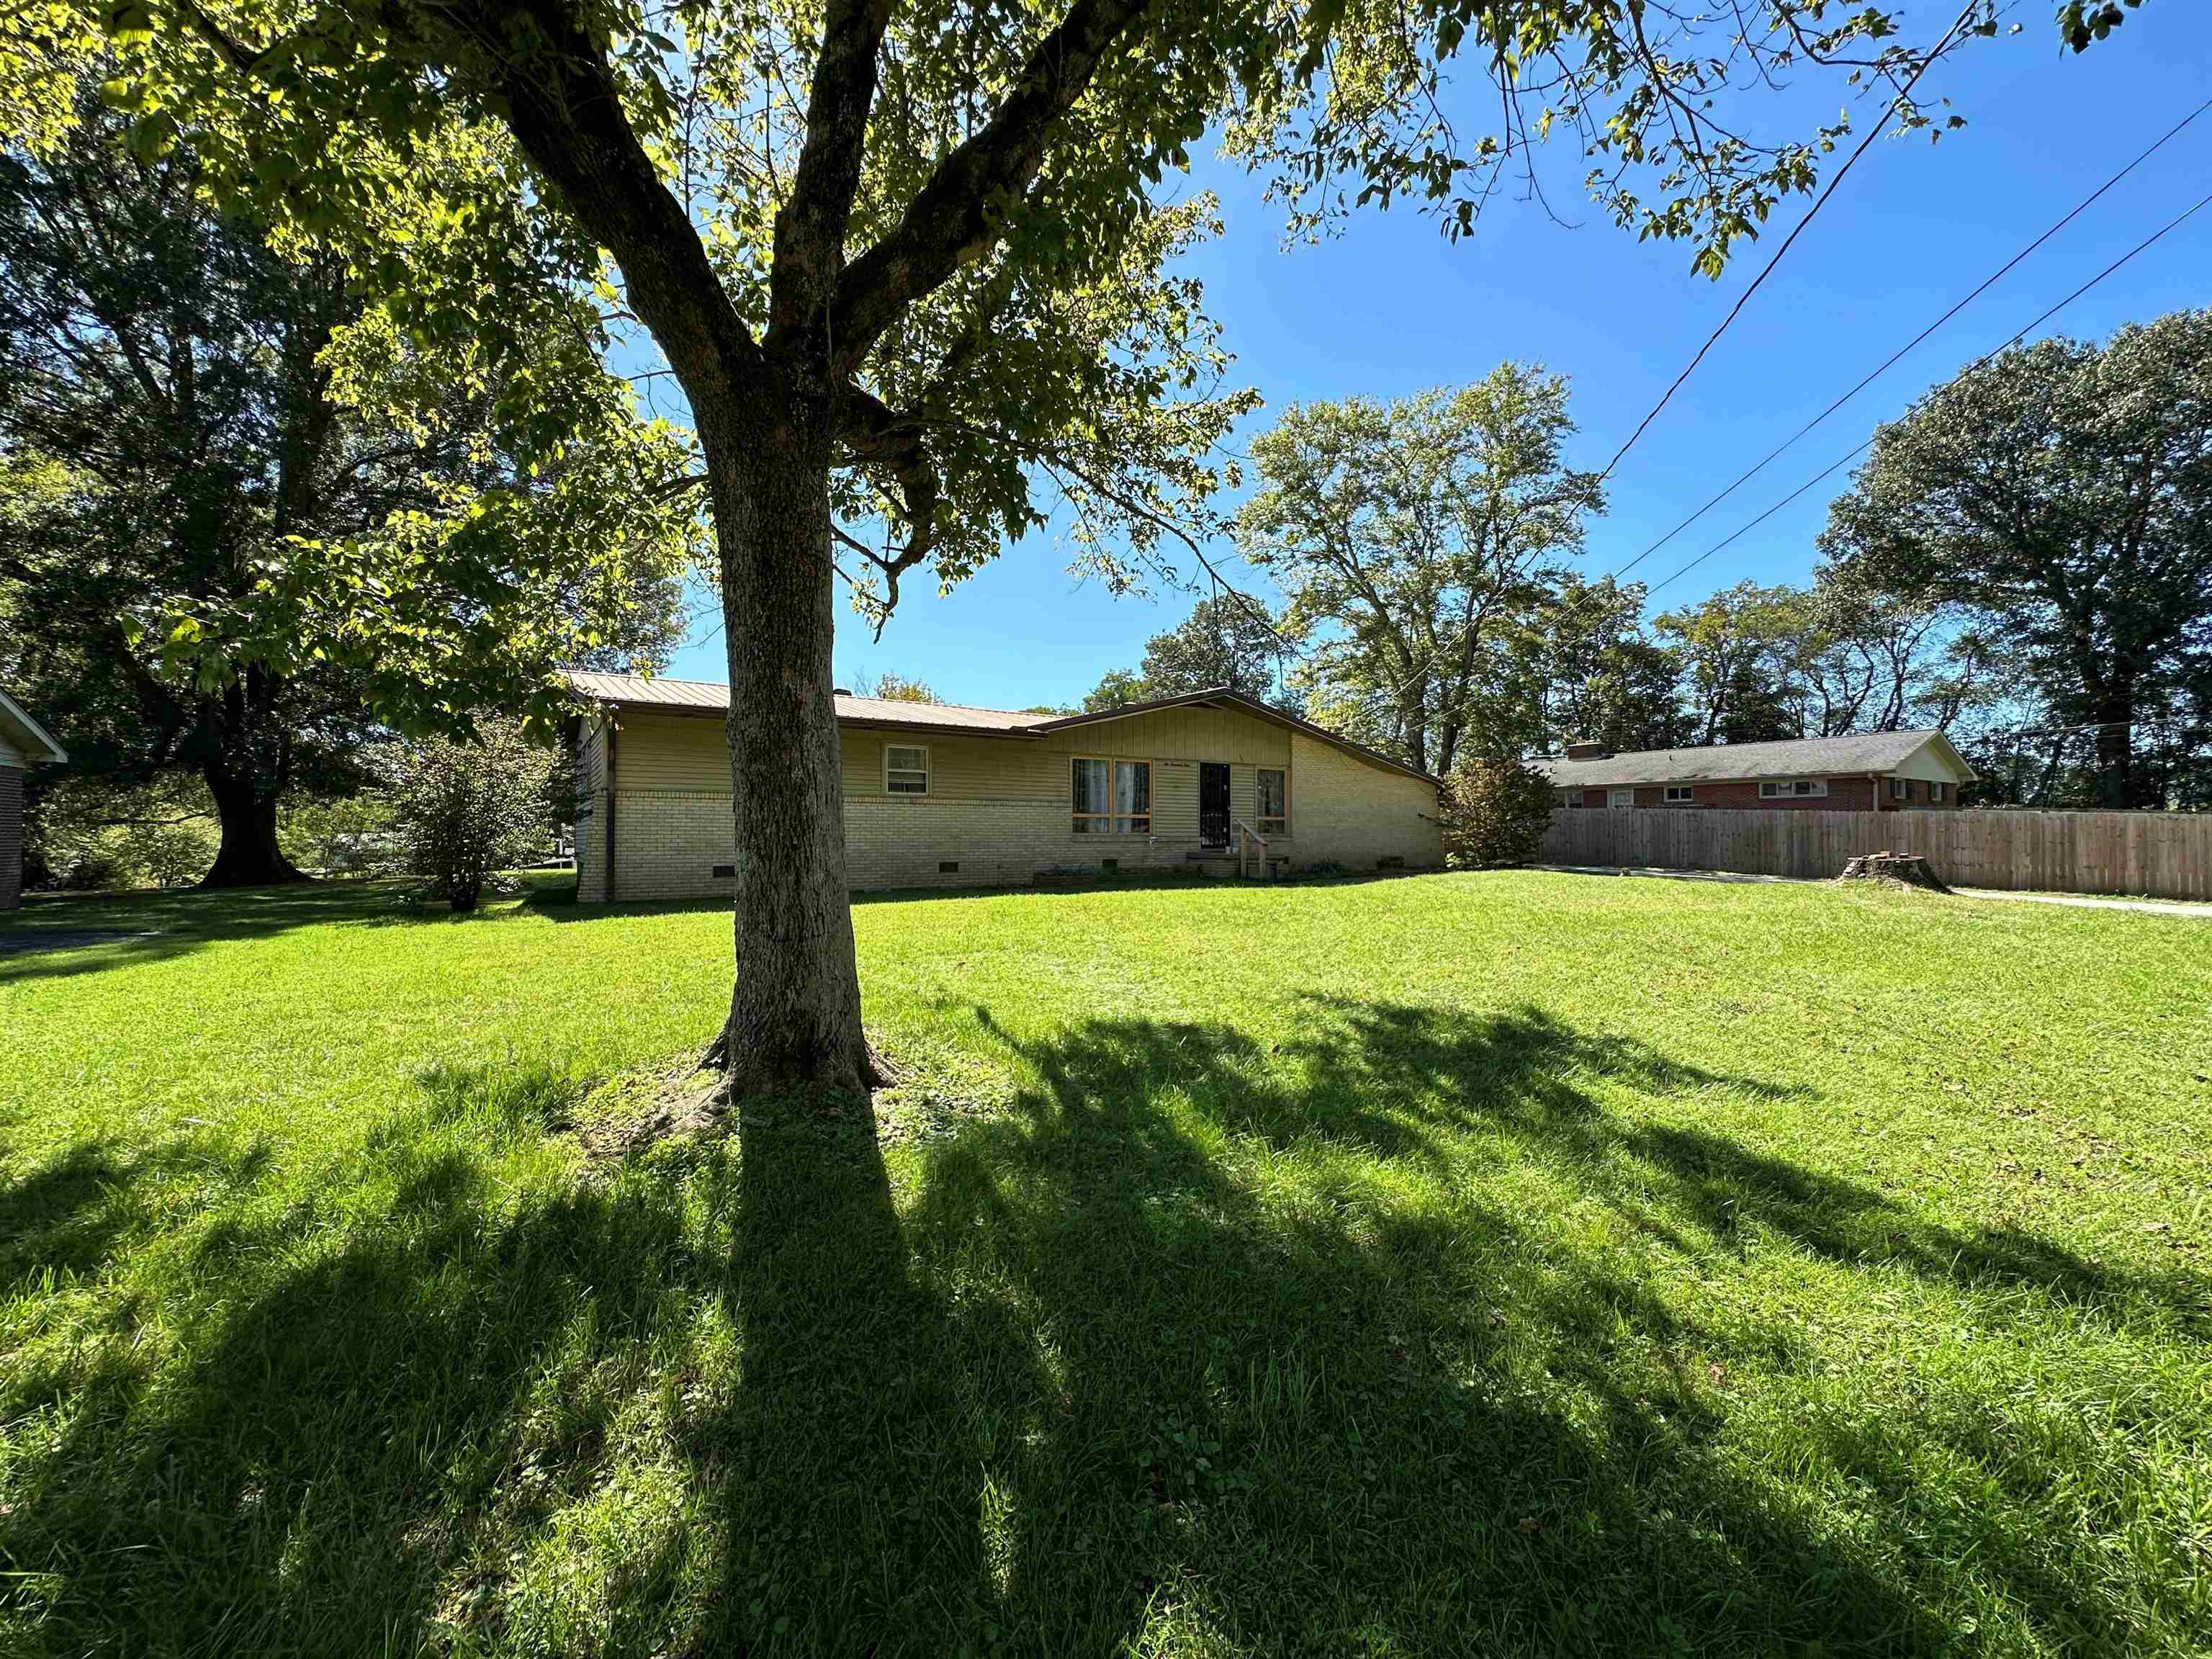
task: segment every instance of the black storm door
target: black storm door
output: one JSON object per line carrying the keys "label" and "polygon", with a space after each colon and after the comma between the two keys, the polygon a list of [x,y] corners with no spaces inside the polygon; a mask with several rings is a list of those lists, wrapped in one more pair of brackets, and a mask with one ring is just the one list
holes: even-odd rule
{"label": "black storm door", "polygon": [[1199,793],[1200,836],[1202,846],[1212,848],[1227,847],[1231,838],[1231,769],[1226,763],[1201,763],[1200,768]]}

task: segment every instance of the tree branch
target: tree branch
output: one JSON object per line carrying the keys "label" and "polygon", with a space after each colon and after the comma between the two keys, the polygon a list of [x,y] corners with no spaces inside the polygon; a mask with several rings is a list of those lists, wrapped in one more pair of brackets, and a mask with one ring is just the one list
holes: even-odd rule
{"label": "tree branch", "polygon": [[861,387],[848,385],[843,391],[843,439],[860,465],[889,471],[898,484],[911,529],[905,547],[891,558],[880,557],[848,537],[842,538],[869,558],[885,576],[885,601],[877,621],[877,638],[897,601],[900,574],[927,559],[935,543],[935,515],[942,490],[939,475],[918,428]]}
{"label": "tree branch", "polygon": [[512,5],[459,0],[432,11],[470,52],[459,67],[483,77],[507,104],[506,122],[543,176],[556,189],[583,228],[611,251],[622,267],[634,308],[662,348],[703,422],[764,364],[760,349],[729,301],[693,225],[661,178],[623,111],[613,67],[564,0],[529,0]]}
{"label": "tree branch", "polygon": [[789,195],[775,220],[768,349],[783,350],[793,335],[827,334],[852,205],[860,180],[869,115],[878,85],[877,59],[890,15],[890,0],[830,0],[809,95],[805,140]]}
{"label": "tree branch", "polygon": [[947,155],[908,205],[897,227],[845,268],[836,284],[833,321],[834,366],[848,374],[908,304],[932,291],[961,265],[981,256],[1002,234],[1004,204],[1021,196],[1041,170],[1049,130],[1083,95],[1108,53],[1125,31],[1146,15],[1157,0],[1077,0],[1059,25],[1032,52],[1003,104],[983,128]]}

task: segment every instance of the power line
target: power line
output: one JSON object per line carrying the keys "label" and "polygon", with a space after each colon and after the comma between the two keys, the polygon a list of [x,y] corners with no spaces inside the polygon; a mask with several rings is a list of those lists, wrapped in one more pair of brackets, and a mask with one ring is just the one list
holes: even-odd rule
{"label": "power line", "polygon": [[1923,58],[1865,137],[1832,177],[1825,188],[1687,364],[1598,475],[1601,481],[1611,474],[1737,317],[1839,186],[1855,164],[1874,143],[1929,68],[1942,56],[1960,30],[1981,5],[1983,0],[1970,0],[1930,52]]}
{"label": "power line", "polygon": [[[2212,205],[2212,194],[2208,194],[2127,252],[2086,283],[2046,310],[2002,344],[1972,362],[1959,373],[1962,376],[1982,368],[2122,268],[2208,205]],[[1646,591],[1647,599],[1727,547],[1871,447],[1875,439],[1871,436],[1719,543],[1683,565]]]}
{"label": "power line", "polygon": [[2209,99],[2183,118],[1899,349],[1714,496],[1628,562],[1610,573],[1609,580],[1616,580],[1670,543],[1676,536],[1710,512],[1904,358],[2122,181],[2175,137],[2212,107]]}

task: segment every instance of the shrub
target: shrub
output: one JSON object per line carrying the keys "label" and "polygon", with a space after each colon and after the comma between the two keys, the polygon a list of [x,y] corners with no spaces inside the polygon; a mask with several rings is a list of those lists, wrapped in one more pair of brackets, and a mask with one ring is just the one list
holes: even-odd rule
{"label": "shrub", "polygon": [[388,777],[390,757],[380,754],[369,770],[376,784],[351,795],[307,797],[288,804],[279,817],[279,838],[286,855],[300,866],[325,876],[382,875],[393,871],[400,842],[394,828],[395,805]]}
{"label": "shrub", "polygon": [[1550,781],[1516,758],[1484,757],[1462,763],[1444,781],[1439,793],[1448,860],[1455,868],[1486,868],[1528,863],[1535,858],[1555,805]]}
{"label": "shrub", "polygon": [[179,886],[196,881],[213,860],[218,841],[216,823],[204,786],[197,776],[171,773],[147,783],[99,775],[66,775],[42,781],[27,804],[25,861],[27,885],[52,885],[73,891]]}
{"label": "shrub", "polygon": [[550,827],[550,797],[560,769],[558,756],[525,737],[520,721],[496,718],[481,721],[473,743],[436,738],[411,748],[401,762],[395,794],[403,856],[407,872],[422,878],[457,911],[473,911],[489,878],[527,851]]}

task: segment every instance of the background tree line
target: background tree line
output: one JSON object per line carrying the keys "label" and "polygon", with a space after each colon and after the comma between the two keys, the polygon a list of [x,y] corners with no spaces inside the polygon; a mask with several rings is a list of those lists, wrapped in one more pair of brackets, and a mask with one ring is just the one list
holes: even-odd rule
{"label": "background tree line", "polygon": [[1232,523],[1237,551],[1276,590],[1273,604],[1239,592],[1203,599],[1183,624],[1151,640],[1140,666],[1108,674],[1081,705],[1091,709],[1224,684],[1263,698],[1442,776],[1468,758],[1522,759],[1586,736],[1616,750],[1746,743],[1928,726],[1945,730],[1981,773],[1983,802],[2141,807],[2212,805],[2212,313],[2197,311],[2123,329],[2104,344],[2056,338],[2009,350],[1930,392],[1878,433],[1869,459],[1832,507],[1813,580],[1802,585],[1747,581],[1654,613],[1644,584],[1583,576],[1571,564],[1605,501],[1599,479],[1567,465],[1568,383],[1538,366],[1508,362],[1477,384],[1389,401],[1364,398],[1294,406],[1251,449],[1258,485]]}

